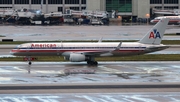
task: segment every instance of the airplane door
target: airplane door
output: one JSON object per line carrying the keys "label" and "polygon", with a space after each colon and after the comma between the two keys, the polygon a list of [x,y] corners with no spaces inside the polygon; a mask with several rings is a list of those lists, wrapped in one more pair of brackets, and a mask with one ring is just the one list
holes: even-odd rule
{"label": "airplane door", "polygon": [[57,48],[57,54],[59,57],[60,53],[60,48]]}
{"label": "airplane door", "polygon": [[57,48],[57,54],[58,56],[61,55],[60,49],[61,51],[63,48],[63,43],[61,41],[61,45]]}
{"label": "airplane door", "polygon": [[26,49],[26,53],[30,53],[29,52],[30,47],[27,47]]}
{"label": "airplane door", "polygon": [[57,49],[57,55],[59,56],[60,55],[60,51],[61,47],[57,47],[56,51]]}
{"label": "airplane door", "polygon": [[142,49],[142,45],[140,43],[138,50],[139,48],[139,54],[140,54]]}

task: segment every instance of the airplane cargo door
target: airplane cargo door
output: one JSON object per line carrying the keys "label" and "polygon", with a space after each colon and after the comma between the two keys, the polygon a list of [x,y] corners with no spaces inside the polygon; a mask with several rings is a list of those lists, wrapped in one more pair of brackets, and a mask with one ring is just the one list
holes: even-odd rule
{"label": "airplane cargo door", "polygon": [[26,50],[26,54],[29,54],[29,51],[30,47],[27,47]]}
{"label": "airplane cargo door", "polygon": [[58,47],[57,48],[57,55],[60,56],[61,54],[61,50],[63,50],[63,43],[61,41],[61,45]]}
{"label": "airplane cargo door", "polygon": [[140,43],[138,50],[138,54],[141,54],[142,49],[142,45]]}

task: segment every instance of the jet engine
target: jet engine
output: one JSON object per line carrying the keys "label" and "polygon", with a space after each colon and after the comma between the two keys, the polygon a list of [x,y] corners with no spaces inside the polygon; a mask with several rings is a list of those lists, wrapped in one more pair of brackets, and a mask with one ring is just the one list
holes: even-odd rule
{"label": "jet engine", "polygon": [[78,62],[85,61],[86,60],[86,56],[84,54],[80,54],[72,53],[74,54],[70,54],[69,60],[72,62]]}

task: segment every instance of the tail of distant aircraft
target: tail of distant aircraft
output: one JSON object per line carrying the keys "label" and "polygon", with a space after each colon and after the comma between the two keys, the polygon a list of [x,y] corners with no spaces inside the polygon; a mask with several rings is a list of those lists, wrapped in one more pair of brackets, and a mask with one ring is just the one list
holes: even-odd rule
{"label": "tail of distant aircraft", "polygon": [[145,44],[160,44],[164,35],[165,31],[169,21],[169,18],[163,18],[165,19],[161,19],[148,33],[138,42]]}

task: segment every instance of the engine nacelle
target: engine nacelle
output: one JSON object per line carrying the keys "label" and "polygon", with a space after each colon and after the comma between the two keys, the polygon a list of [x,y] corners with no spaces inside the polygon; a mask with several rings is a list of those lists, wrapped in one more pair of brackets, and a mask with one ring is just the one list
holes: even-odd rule
{"label": "engine nacelle", "polygon": [[78,54],[75,53],[71,54],[70,55],[69,60],[72,62],[78,62],[85,61],[86,60],[86,56],[82,54]]}

